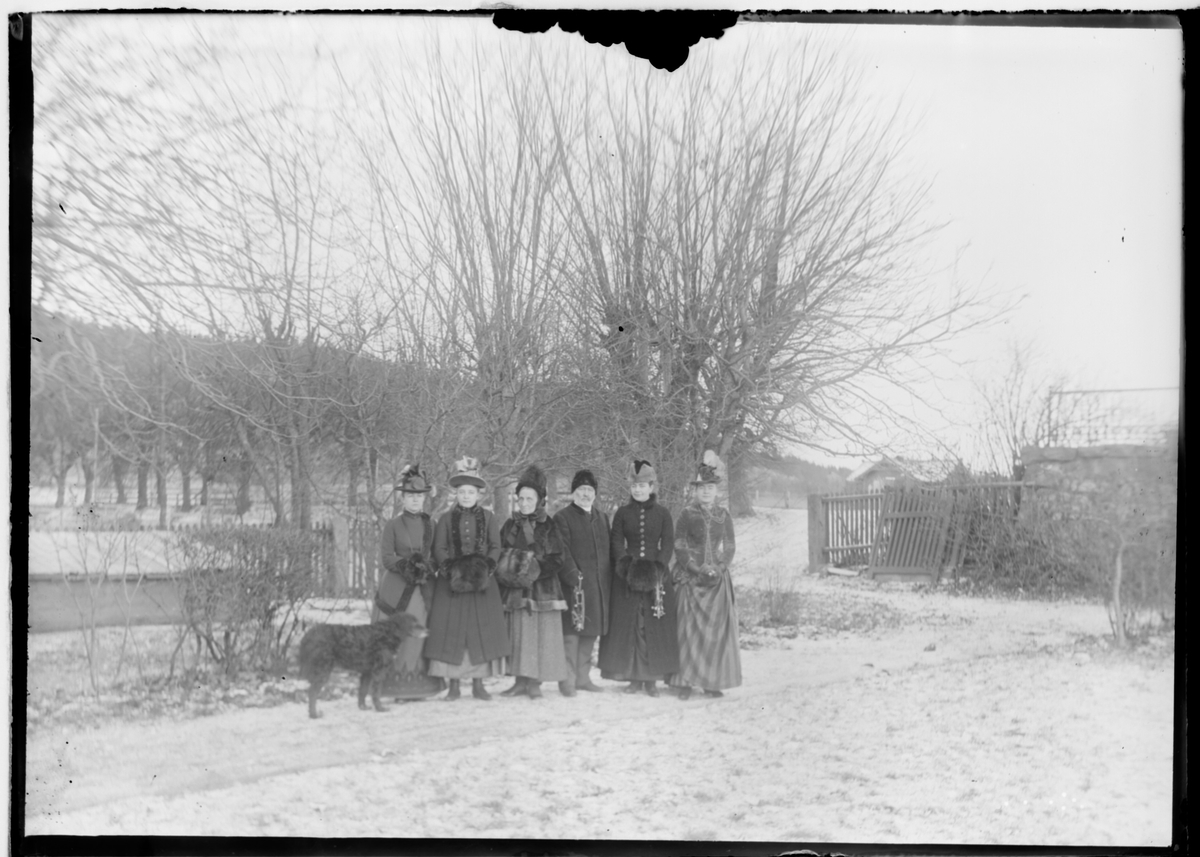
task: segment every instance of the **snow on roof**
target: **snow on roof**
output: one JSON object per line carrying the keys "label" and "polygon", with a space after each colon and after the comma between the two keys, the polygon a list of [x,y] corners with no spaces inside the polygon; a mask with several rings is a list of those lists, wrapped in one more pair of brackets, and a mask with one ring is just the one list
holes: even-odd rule
{"label": "snow on roof", "polygon": [[884,455],[865,462],[848,475],[847,482],[860,482],[876,470],[891,470],[897,474],[925,482],[935,482],[943,480],[949,476],[955,465],[953,461],[942,459],[919,459],[901,456]]}

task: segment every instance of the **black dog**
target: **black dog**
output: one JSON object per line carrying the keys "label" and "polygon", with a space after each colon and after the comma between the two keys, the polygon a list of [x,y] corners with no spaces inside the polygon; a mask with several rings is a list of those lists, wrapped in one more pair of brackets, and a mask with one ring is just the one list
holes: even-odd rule
{"label": "black dog", "polygon": [[366,709],[366,696],[369,688],[375,709],[384,712],[376,686],[376,678],[388,669],[399,646],[409,637],[423,638],[428,635],[423,625],[408,613],[398,612],[382,622],[368,625],[350,625],[322,624],[309,629],[302,638],[299,648],[300,673],[309,683],[308,698],[310,719],[319,717],[316,706],[319,693],[335,667],[359,673],[358,704],[360,709]]}

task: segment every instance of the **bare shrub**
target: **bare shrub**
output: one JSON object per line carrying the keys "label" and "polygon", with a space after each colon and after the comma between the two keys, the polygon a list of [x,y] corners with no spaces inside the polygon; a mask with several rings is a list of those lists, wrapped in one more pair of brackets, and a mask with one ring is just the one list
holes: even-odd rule
{"label": "bare shrub", "polygon": [[183,559],[181,577],[183,617],[188,629],[211,660],[221,666],[226,675],[234,675],[245,668],[274,671],[286,662],[290,647],[299,629],[299,608],[316,590],[313,557],[323,551],[323,541],[311,532],[277,529],[235,528],[204,528],[183,533],[180,546]]}
{"label": "bare shrub", "polygon": [[1115,476],[1087,489],[1025,485],[955,485],[954,525],[964,583],[966,587],[1050,597],[1075,596],[1094,598],[1105,603],[1118,645],[1144,634],[1153,625],[1170,625],[1174,617],[1177,513],[1175,482],[1164,478],[1153,485]]}
{"label": "bare shrub", "polygon": [[794,579],[789,575],[775,569],[766,574],[762,586],[736,590],[736,599],[739,627],[746,629],[761,626],[781,627],[798,625],[800,618],[800,598]]}

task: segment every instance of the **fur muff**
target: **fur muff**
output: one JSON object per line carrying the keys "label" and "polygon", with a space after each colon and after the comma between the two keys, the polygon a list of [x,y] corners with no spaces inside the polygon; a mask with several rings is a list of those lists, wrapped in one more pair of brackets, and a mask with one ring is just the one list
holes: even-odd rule
{"label": "fur muff", "polygon": [[378,711],[386,710],[381,703],[376,682],[392,663],[396,652],[405,639],[411,637],[424,638],[427,634],[426,629],[416,618],[406,613],[395,613],[382,622],[368,625],[346,625],[324,624],[315,626],[306,632],[299,645],[299,666],[301,676],[309,681],[308,704],[310,718],[318,718],[317,698],[335,667],[359,673],[358,704],[360,709],[366,709],[366,695],[370,692],[374,708]]}
{"label": "fur muff", "polygon": [[540,565],[533,551],[513,548],[504,548],[501,552],[497,565],[495,574],[498,582],[507,587],[523,589],[529,588],[539,578],[541,571]]}
{"label": "fur muff", "polygon": [[487,557],[476,554],[472,554],[453,559],[447,563],[447,568],[450,588],[453,593],[467,593],[483,591],[487,586],[489,575],[494,567]]}
{"label": "fur muff", "polygon": [[630,590],[638,592],[649,592],[654,590],[658,582],[661,569],[661,565],[657,561],[641,558],[631,560],[627,574],[627,583]]}
{"label": "fur muff", "polygon": [[426,582],[431,575],[431,570],[425,559],[420,553],[414,552],[410,557],[400,560],[396,567],[397,572],[407,583],[419,586]]}

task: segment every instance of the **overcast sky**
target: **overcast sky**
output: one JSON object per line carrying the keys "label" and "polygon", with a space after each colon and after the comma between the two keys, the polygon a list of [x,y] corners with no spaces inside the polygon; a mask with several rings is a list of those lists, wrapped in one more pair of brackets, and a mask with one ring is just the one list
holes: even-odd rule
{"label": "overcast sky", "polygon": [[[1044,373],[1086,388],[1175,386],[1179,382],[1182,204],[1182,40],[1178,30],[1086,29],[955,26],[862,25],[823,27],[867,66],[863,86],[886,101],[898,94],[915,114],[909,160],[935,173],[932,216],[947,223],[939,239],[943,259],[954,260],[956,248],[967,247],[959,261],[958,276],[1020,299],[1005,323],[972,333],[956,346],[950,358],[958,367],[937,392],[949,403],[945,417],[955,422],[957,404],[970,396],[968,378],[1000,370],[1011,340],[1031,342]],[[745,39],[772,41],[790,38],[782,24],[740,25],[708,49],[732,52]]]}

